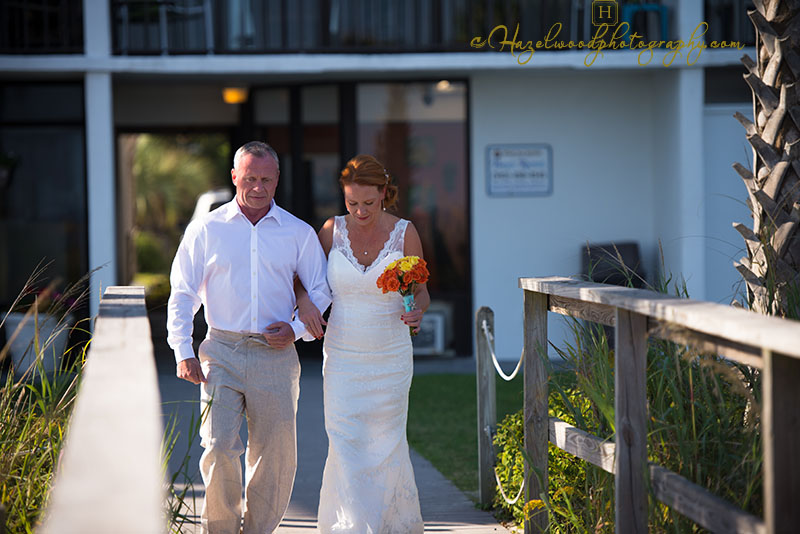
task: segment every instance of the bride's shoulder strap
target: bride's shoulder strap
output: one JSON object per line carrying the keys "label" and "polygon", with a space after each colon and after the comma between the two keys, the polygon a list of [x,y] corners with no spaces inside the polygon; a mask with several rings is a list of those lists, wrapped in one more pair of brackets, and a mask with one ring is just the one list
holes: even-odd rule
{"label": "bride's shoulder strap", "polygon": [[396,222],[394,227],[390,236],[391,243],[389,248],[393,251],[398,251],[402,253],[404,249],[404,242],[406,230],[409,221],[401,218]]}
{"label": "bride's shoulder strap", "polygon": [[397,223],[399,227],[398,231],[403,235],[405,235],[406,230],[410,221],[402,218]]}
{"label": "bride's shoulder strap", "polygon": [[335,216],[334,218],[333,233],[332,244],[334,248],[340,248],[343,243],[344,235],[346,232],[346,228],[344,216]]}

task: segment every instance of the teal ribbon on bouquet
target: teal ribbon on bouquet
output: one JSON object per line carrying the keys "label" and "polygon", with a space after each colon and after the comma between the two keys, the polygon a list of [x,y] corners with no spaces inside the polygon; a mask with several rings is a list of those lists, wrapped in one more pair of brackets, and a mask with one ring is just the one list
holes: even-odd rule
{"label": "teal ribbon on bouquet", "polygon": [[[416,309],[415,299],[414,298],[414,294],[410,294],[406,295],[402,295],[404,307],[406,312]],[[411,336],[416,336],[417,334],[411,326],[409,326],[409,331]]]}

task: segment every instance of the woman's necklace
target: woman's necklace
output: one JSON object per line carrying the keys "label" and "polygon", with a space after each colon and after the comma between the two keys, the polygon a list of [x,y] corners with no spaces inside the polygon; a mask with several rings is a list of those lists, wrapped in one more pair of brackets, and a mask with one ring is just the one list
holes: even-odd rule
{"label": "woman's necklace", "polygon": [[364,245],[360,248],[363,248],[363,255],[367,256],[368,255],[370,246],[371,246],[375,239],[374,238],[377,233],[379,233],[379,230],[374,230],[366,239],[363,244]]}
{"label": "woman's necklace", "polygon": [[[363,245],[358,249],[363,249],[363,255],[367,256],[369,253],[370,246],[374,244],[375,238],[381,231],[380,225],[380,221],[376,221],[375,227],[369,235],[365,239]],[[361,236],[359,236],[359,241],[361,241]]]}

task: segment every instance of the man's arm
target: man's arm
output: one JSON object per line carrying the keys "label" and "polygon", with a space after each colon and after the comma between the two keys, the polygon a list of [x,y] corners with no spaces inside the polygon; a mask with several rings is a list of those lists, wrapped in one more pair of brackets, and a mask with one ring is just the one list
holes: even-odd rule
{"label": "man's arm", "polygon": [[[309,298],[322,315],[331,303],[330,291],[327,281],[327,262],[324,251],[314,231],[309,227],[298,258],[297,269],[297,277],[307,293]],[[306,327],[300,319],[296,318],[291,324],[297,340],[307,334]],[[312,336],[307,336],[312,340]]]}
{"label": "man's arm", "polygon": [[198,229],[196,225],[190,225],[180,244],[172,265],[170,276],[171,291],[168,303],[167,330],[167,339],[169,346],[174,350],[177,366],[177,376],[196,384],[205,381],[199,362],[195,357],[192,345],[193,319],[201,304],[198,290],[202,281],[203,256],[200,241],[197,237]]}

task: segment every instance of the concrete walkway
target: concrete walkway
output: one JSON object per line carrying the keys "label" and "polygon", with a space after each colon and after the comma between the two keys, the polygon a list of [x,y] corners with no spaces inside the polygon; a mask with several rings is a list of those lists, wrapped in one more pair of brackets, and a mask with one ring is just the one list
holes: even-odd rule
{"label": "concrete walkway", "polygon": [[[316,515],[323,468],[327,450],[327,441],[323,419],[321,362],[317,359],[303,358],[298,416],[298,471],[289,509],[277,533],[282,534],[308,534],[316,529]],[[488,513],[477,509],[471,501],[425,459],[412,450],[411,457],[419,492],[425,532],[437,533],[502,534],[510,533]],[[168,359],[172,356],[161,347],[156,347],[160,386],[166,420],[172,414],[177,414],[180,434],[175,454],[170,460],[170,474],[178,469],[180,461],[188,450],[186,475],[195,483],[188,489],[187,499],[191,506],[193,496],[196,509],[189,518],[196,520],[202,501],[202,485],[197,466],[202,449],[195,434],[189,427],[192,415],[199,416],[199,388],[174,377],[174,363]],[[468,358],[448,359],[415,362],[415,372],[474,372],[474,363]],[[188,524],[183,530],[187,533],[199,532],[199,528]],[[244,429],[241,436],[246,439]]]}

